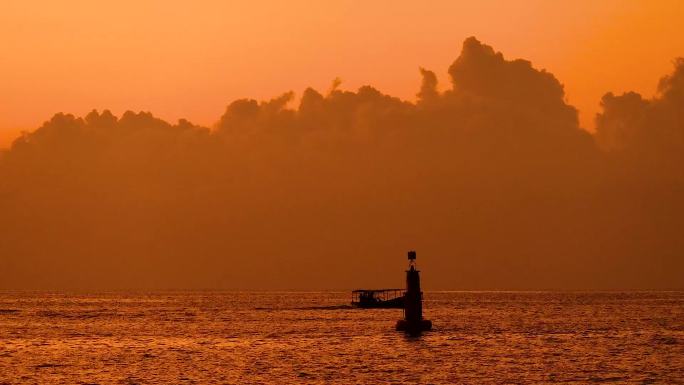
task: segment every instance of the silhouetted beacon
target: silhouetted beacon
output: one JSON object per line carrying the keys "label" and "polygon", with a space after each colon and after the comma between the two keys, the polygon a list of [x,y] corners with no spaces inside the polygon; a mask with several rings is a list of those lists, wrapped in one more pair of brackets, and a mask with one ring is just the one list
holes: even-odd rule
{"label": "silhouetted beacon", "polygon": [[404,319],[397,321],[396,329],[402,331],[412,334],[416,334],[425,331],[431,330],[432,324],[430,320],[423,319],[422,312],[422,292],[420,286],[420,279],[419,272],[416,268],[416,251],[408,251],[409,268],[406,272],[406,290],[404,300]]}

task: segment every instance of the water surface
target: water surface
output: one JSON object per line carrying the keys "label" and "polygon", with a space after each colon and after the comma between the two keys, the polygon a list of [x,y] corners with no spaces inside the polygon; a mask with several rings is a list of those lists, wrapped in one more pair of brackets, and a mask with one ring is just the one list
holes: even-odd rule
{"label": "water surface", "polygon": [[405,384],[534,384],[547,383],[684,384],[684,292],[630,293],[568,293],[426,292],[425,315],[434,322],[435,330],[415,339],[394,331],[394,322],[403,315],[401,309],[365,310],[349,308],[350,294],[337,292],[289,293],[264,292],[218,293],[161,292],[157,293],[71,295],[40,293],[0,293],[0,384]]}

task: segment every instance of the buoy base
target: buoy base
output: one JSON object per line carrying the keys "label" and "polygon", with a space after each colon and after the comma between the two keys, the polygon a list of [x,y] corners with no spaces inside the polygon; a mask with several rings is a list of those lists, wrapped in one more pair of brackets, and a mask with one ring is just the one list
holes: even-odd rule
{"label": "buoy base", "polygon": [[429,320],[421,320],[417,322],[410,322],[404,319],[397,321],[396,326],[396,331],[404,331],[410,333],[418,333],[424,331],[430,331],[432,328],[432,322]]}

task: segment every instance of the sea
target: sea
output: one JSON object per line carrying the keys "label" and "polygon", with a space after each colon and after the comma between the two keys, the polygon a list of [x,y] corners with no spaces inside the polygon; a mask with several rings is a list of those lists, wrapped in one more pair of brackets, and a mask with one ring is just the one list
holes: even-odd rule
{"label": "sea", "polygon": [[684,292],[424,292],[424,318],[432,320],[434,330],[415,337],[395,331],[395,322],[403,316],[401,309],[352,309],[350,292],[174,292],[70,294],[64,293],[0,292],[0,384],[430,384],[684,384]]}

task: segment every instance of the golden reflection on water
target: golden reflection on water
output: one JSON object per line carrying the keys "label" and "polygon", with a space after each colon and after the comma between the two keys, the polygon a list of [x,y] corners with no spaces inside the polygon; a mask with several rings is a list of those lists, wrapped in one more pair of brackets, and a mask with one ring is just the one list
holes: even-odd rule
{"label": "golden reflection on water", "polygon": [[435,330],[416,338],[394,332],[394,322],[401,317],[401,310],[360,310],[347,307],[348,293],[170,293],[71,295],[8,293],[0,294],[0,384],[170,384],[387,383],[467,383],[472,384],[517,383],[648,383],[671,384],[684,382],[684,292],[643,293],[426,293],[425,315],[434,321]]}

